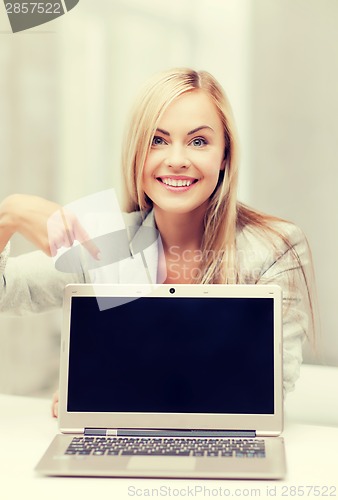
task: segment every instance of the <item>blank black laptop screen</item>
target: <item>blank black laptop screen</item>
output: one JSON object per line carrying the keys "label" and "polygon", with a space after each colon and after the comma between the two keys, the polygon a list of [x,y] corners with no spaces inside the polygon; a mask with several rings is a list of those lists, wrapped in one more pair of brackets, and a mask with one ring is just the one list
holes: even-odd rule
{"label": "blank black laptop screen", "polygon": [[109,308],[101,311],[95,297],[72,297],[71,312],[69,375],[67,410],[71,412],[132,412],[270,414],[274,414],[274,373],[273,298],[179,298],[174,296],[166,298],[138,298],[113,308],[114,298],[100,298],[100,302],[109,301]]}

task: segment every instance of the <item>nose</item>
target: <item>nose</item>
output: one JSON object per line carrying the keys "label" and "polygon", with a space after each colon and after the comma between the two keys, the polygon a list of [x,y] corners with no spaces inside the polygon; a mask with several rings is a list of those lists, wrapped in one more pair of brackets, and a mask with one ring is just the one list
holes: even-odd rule
{"label": "nose", "polygon": [[181,147],[174,147],[169,150],[166,158],[165,161],[166,166],[173,168],[173,169],[188,168],[191,164],[190,160],[187,157],[185,149]]}

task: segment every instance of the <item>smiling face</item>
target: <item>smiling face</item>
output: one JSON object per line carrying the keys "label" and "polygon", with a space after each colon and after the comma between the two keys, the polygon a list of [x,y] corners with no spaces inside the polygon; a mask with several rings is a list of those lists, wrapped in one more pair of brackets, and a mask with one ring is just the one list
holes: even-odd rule
{"label": "smiling face", "polygon": [[220,172],[225,166],[225,142],[223,125],[216,107],[210,97],[203,90],[194,90],[183,94],[177,98],[170,104],[158,123],[153,141],[145,163],[142,177],[144,193],[152,200],[155,210],[162,210],[169,213],[188,213],[200,208],[206,210],[209,199],[217,185]]}

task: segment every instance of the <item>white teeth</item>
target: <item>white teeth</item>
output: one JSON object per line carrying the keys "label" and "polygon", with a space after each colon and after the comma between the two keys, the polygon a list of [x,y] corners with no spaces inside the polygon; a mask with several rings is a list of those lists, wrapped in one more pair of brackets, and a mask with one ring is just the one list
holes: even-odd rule
{"label": "white teeth", "polygon": [[177,180],[169,178],[165,178],[161,180],[164,184],[175,187],[190,186],[192,183],[192,181],[188,180]]}

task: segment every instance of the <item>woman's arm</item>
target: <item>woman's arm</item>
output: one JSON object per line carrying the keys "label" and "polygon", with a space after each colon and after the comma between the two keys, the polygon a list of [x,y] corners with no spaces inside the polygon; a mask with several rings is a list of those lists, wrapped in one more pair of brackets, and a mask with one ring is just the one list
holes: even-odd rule
{"label": "woman's arm", "polygon": [[[0,312],[13,315],[44,311],[61,306],[64,286],[71,282],[83,282],[87,280],[84,271],[78,275],[56,271],[53,261],[49,256],[56,254],[58,248],[71,246],[75,239],[84,243],[93,256],[97,256],[98,249],[90,241],[89,237],[73,214],[65,213],[59,205],[39,197],[26,195],[10,195],[0,205],[0,259]],[[11,236],[17,231],[41,250],[12,258],[8,258],[9,246],[8,242]]]}
{"label": "woman's arm", "polygon": [[16,194],[6,197],[0,204],[0,251],[1,253],[14,233],[19,233],[48,255],[51,255],[47,226],[48,219],[61,208],[58,204],[36,196],[25,195],[21,194]]}
{"label": "woman's arm", "polygon": [[39,249],[49,256],[55,255],[58,249],[62,247],[71,247],[75,239],[82,243],[93,257],[97,258],[99,250],[91,241],[88,234],[81,225],[74,214],[64,210],[62,206],[40,197],[21,194],[16,194],[6,197],[0,205],[0,251],[1,253],[14,233],[18,233],[31,242]]}
{"label": "woman's arm", "polygon": [[315,297],[313,268],[310,250],[304,233],[296,226],[288,223],[285,235],[291,245],[281,244],[275,253],[275,257],[268,264],[257,283],[266,284],[270,283],[280,285],[283,291],[283,384],[284,394],[294,389],[295,383],[299,376],[302,354],[303,344],[306,339],[313,343],[314,333],[314,326],[315,306],[314,301]]}
{"label": "woman's arm", "polygon": [[61,307],[64,287],[69,283],[85,282],[87,279],[85,273],[79,275],[75,274],[61,272],[55,269],[53,260],[41,251],[35,251],[16,257],[9,257],[0,276],[0,313],[8,315],[21,315],[44,312],[56,308]]}

